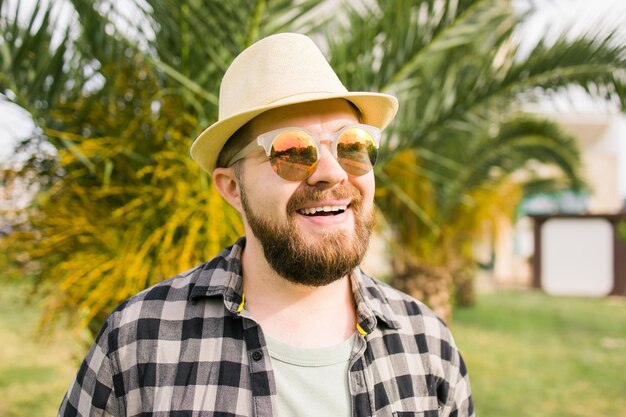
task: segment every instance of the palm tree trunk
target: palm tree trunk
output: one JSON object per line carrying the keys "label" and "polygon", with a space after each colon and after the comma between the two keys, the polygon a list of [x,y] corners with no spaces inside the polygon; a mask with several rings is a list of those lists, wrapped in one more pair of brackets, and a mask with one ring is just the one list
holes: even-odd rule
{"label": "palm tree trunk", "polygon": [[395,287],[407,293],[413,297],[423,302],[433,310],[444,322],[449,323],[452,318],[452,303],[451,305],[453,281],[452,274],[444,268],[425,265],[406,253],[405,255],[396,257],[392,265],[393,273],[391,284]]}

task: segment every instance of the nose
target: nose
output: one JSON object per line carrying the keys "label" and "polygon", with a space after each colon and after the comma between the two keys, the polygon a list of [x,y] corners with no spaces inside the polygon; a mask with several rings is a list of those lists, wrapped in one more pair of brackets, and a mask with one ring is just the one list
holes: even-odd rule
{"label": "nose", "polygon": [[316,168],[312,175],[307,178],[307,183],[312,186],[322,183],[326,183],[330,185],[347,181],[348,175],[334,156],[331,150],[331,143],[325,142],[320,145],[320,158]]}

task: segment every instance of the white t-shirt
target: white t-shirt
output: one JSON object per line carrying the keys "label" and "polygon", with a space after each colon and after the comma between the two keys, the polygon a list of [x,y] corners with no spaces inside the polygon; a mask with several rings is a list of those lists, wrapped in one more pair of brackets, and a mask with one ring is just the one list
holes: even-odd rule
{"label": "white t-shirt", "polygon": [[348,367],[351,354],[354,343],[355,335],[339,345],[321,348],[303,348],[291,346],[271,337],[265,334],[277,385],[278,417],[347,417],[351,415],[351,399],[348,383]]}

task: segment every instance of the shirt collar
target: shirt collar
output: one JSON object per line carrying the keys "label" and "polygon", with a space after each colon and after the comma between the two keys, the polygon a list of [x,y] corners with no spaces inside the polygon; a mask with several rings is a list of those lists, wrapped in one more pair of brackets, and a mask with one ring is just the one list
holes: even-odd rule
{"label": "shirt collar", "polygon": [[243,285],[241,257],[246,244],[245,237],[240,237],[232,246],[225,249],[217,256],[210,261],[198,267],[194,273],[198,275],[191,280],[196,283],[190,292],[189,299],[192,303],[196,303],[200,298],[207,297],[215,297],[219,296],[223,297],[225,306],[231,313],[236,314],[239,306],[243,300]]}
{"label": "shirt collar", "polygon": [[378,324],[378,320],[388,327],[394,329],[399,329],[400,325],[398,321],[394,319],[394,314],[387,299],[381,290],[381,283],[373,278],[362,272],[360,268],[356,268],[351,275],[351,281],[353,293],[357,310],[357,321],[360,327],[368,334],[372,332]]}
{"label": "shirt collar", "polygon": [[[192,281],[196,283],[191,290],[189,298],[192,303],[196,303],[200,298],[222,296],[224,300],[225,307],[233,314],[237,314],[238,308],[243,301],[243,285],[241,257],[246,243],[245,237],[241,237],[231,247],[224,249],[217,257],[197,268],[194,273],[198,275]],[[387,299],[381,290],[381,283],[363,273],[359,268],[355,268],[350,276],[357,312],[357,321],[359,325],[366,333],[370,333],[376,328],[379,320],[388,327],[395,329],[401,328],[399,324],[395,319]]]}

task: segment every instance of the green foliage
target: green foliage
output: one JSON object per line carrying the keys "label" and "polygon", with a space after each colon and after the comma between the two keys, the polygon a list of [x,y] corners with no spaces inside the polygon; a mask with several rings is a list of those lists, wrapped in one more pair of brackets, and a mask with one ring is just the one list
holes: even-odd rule
{"label": "green foliage", "polygon": [[423,265],[443,266],[454,275],[473,266],[471,242],[485,235],[484,223],[513,217],[524,188],[523,180],[518,187],[511,183],[513,177],[528,168],[529,162],[539,162],[559,167],[564,176],[544,181],[544,186],[584,189],[579,152],[575,141],[551,122],[523,112],[523,104],[567,90],[571,85],[582,86],[591,96],[610,101],[622,100],[626,54],[624,47],[613,34],[606,36],[590,34],[571,40],[564,36],[549,44],[542,39],[526,57],[518,54],[519,42],[514,30],[525,16],[514,16],[511,1],[495,0],[444,2],[406,0],[353,3],[347,25],[333,25],[326,31],[333,64],[350,89],[371,89],[394,93],[400,100],[400,110],[397,120],[388,130],[388,138],[381,150],[381,162],[377,167],[378,203],[393,231],[394,254]]}
{"label": "green foliage", "polygon": [[622,220],[617,223],[617,227],[616,229],[618,238],[622,240],[625,244],[626,242],[626,221]]}
{"label": "green foliage", "polygon": [[[107,95],[93,101],[88,97],[90,109],[76,126],[74,115],[86,105],[79,100],[51,111],[52,124],[64,130],[44,128],[43,132],[58,149],[58,163],[65,173],[52,187],[39,195],[30,216],[31,228],[11,236],[12,250],[25,250],[40,263],[40,278],[46,286],[52,286],[48,301],[48,318],[52,320],[68,309],[79,314],[81,327],[93,321],[94,329],[99,326],[105,313],[111,310],[120,300],[209,258],[235,239],[242,232],[238,216],[224,202],[190,158],[181,158],[187,151],[186,143],[197,123],[193,116],[185,113],[178,96],[161,96],[153,77],[141,61],[131,59],[128,64],[106,79],[113,84]],[[157,111],[153,103],[160,103]]]}
{"label": "green foliage", "polygon": [[[19,177],[41,187],[24,223],[2,243],[15,257],[36,266],[41,290],[48,295],[48,321],[67,313],[73,326],[98,325],[104,314],[123,298],[211,256],[242,232],[236,213],[219,198],[206,175],[187,157],[191,139],[217,118],[217,95],[222,74],[235,55],[258,38],[284,30],[312,34],[327,50],[334,68],[350,90],[393,92],[400,99],[400,110],[383,143],[376,171],[378,184],[377,199],[398,247],[397,257],[450,271],[452,275],[472,264],[471,241],[495,228],[496,219],[512,216],[525,187],[512,179],[532,161],[556,165],[564,176],[542,184],[576,188],[585,186],[579,172],[580,158],[575,143],[552,123],[524,113],[521,104],[579,85],[591,95],[603,99],[624,102],[624,47],[612,36],[588,35],[571,40],[564,37],[551,44],[542,41],[525,57],[520,56],[514,31],[524,16],[515,16],[510,0],[373,0],[334,2],[277,0],[203,1],[146,0],[125,3],[132,13],[122,12],[115,1],[72,0],[73,10],[68,29],[56,29],[51,7],[38,2],[29,20],[21,24],[5,2],[0,2],[0,95],[30,112],[38,128],[22,145],[31,157],[20,167]],[[62,36],[53,42],[55,29]]]}
{"label": "green foliage", "polygon": [[0,19],[3,35],[0,44],[0,93],[4,96],[8,96],[10,100],[28,110],[35,119],[45,118],[45,113],[49,108],[51,104],[56,102],[63,93],[64,84],[69,81],[69,74],[65,67],[66,60],[68,53],[68,44],[69,32],[65,31],[62,39],[58,45],[52,47],[52,32],[56,27],[52,20],[50,7],[44,8],[38,3],[28,22],[24,25],[20,24],[17,18],[20,12],[20,3],[16,2],[16,8],[14,16],[7,16],[6,10],[9,5],[0,1],[0,8],[3,12]]}
{"label": "green foliage", "polygon": [[[96,31],[85,32],[93,39],[83,42],[82,61],[97,61],[98,74],[104,81],[103,87],[93,92],[86,91],[88,79],[75,89],[68,89],[42,113],[41,134],[56,148],[56,154],[51,155],[53,170],[41,174],[53,177],[48,187],[41,190],[29,212],[28,223],[20,227],[3,242],[18,259],[25,252],[29,261],[37,260],[40,289],[48,294],[45,325],[69,313],[69,321],[73,326],[98,328],[106,314],[121,300],[161,280],[169,277],[209,258],[243,232],[237,214],[224,202],[197,165],[187,156],[189,139],[200,129],[196,117],[187,111],[182,98],[166,86],[169,79],[160,79],[143,55],[118,45],[103,46],[105,38],[96,40]],[[30,160],[22,168],[23,175],[37,169],[41,161]],[[117,61],[116,47],[126,55],[124,61]],[[86,50],[96,52],[97,57],[88,58]]]}

